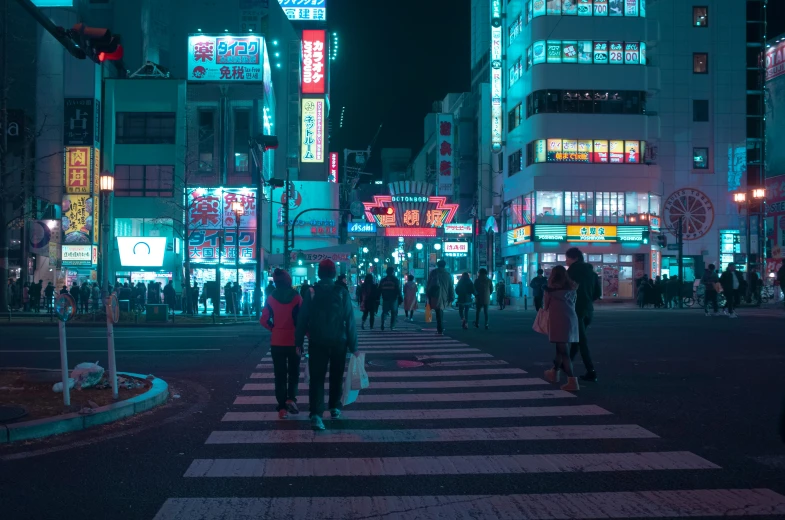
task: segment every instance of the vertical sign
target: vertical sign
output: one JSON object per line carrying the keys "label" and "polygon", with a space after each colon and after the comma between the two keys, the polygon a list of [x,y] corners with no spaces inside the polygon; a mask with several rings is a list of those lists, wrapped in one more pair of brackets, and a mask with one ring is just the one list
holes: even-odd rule
{"label": "vertical sign", "polygon": [[302,54],[301,77],[302,93],[309,94],[325,94],[325,50],[326,34],[324,30],[304,30],[302,40]]}
{"label": "vertical sign", "polygon": [[91,148],[88,146],[80,146],[78,147],[66,147],[65,152],[65,178],[64,180],[65,192],[69,194],[89,194],[91,191],[91,160],[90,162]]}
{"label": "vertical sign", "polygon": [[64,112],[64,146],[86,146],[91,147],[98,138],[94,135],[97,124],[95,121],[94,102],[94,98],[66,98]]}
{"label": "vertical sign", "polygon": [[324,132],[325,102],[324,98],[306,98],[302,100],[302,122],[301,133],[302,137],[301,146],[301,161],[305,163],[319,163],[324,162]]}
{"label": "vertical sign", "polygon": [[495,153],[501,151],[502,143],[503,124],[502,93],[503,86],[502,81],[502,13],[501,0],[491,0],[491,116],[492,120],[491,125],[491,137],[492,149]]}
{"label": "vertical sign", "polygon": [[329,155],[330,160],[329,163],[329,173],[328,182],[338,183],[339,174],[338,157],[338,152],[331,152]]}
{"label": "vertical sign", "polygon": [[453,173],[454,163],[453,156],[454,132],[453,115],[441,113],[437,115],[437,151],[438,185],[438,191],[439,195],[452,197],[453,193]]}

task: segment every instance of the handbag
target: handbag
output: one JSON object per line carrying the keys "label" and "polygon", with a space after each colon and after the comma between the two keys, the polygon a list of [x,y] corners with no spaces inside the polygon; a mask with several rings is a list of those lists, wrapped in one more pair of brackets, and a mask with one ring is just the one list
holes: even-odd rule
{"label": "handbag", "polygon": [[549,333],[549,318],[548,311],[541,308],[537,313],[533,326],[533,330],[541,334],[548,335]]}
{"label": "handbag", "polygon": [[432,321],[432,310],[430,304],[431,303],[427,303],[425,309],[425,322],[427,323],[431,323]]}
{"label": "handbag", "polygon": [[368,377],[364,367],[365,358],[365,354],[362,352],[356,355],[351,355],[347,371],[346,371],[341,402],[345,406],[355,402],[359,394],[360,389],[368,388],[369,384]]}

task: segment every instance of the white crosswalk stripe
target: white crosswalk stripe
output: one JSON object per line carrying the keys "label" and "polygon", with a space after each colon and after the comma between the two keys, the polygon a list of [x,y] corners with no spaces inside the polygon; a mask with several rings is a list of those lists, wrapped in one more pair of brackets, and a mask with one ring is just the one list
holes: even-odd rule
{"label": "white crosswalk stripe", "polygon": [[[705,479],[686,477],[662,490],[656,488],[672,476],[723,473],[723,468],[695,453],[662,449],[667,440],[638,425],[625,423],[600,406],[581,403],[576,396],[459,340],[405,327],[395,331],[358,331],[360,350],[365,353],[371,388],[361,391],[356,403],[345,408],[341,420],[325,415],[326,432],[311,431],[308,414],[310,384],[304,380],[305,361],[301,362],[298,402],[303,411],[283,421],[277,417],[272,358],[269,353],[258,363],[232,404],[185,469],[184,483],[217,483],[197,488],[204,497],[183,492],[163,503],[155,520],[205,520],[219,518],[299,518],[405,520],[437,518],[461,519],[664,518],[699,516],[785,516],[785,497],[767,489],[692,489],[691,484]],[[482,493],[484,480],[500,477],[528,478],[562,475],[585,482],[588,490],[540,494]],[[378,479],[417,479],[417,495],[402,495],[381,485],[348,493],[335,477],[364,477]],[[624,472],[624,491],[607,491],[591,487],[591,475],[612,475]],[[277,499],[249,495],[244,482],[252,482]],[[462,490],[444,484],[437,476],[465,483]],[[302,488],[290,497],[271,490]],[[232,499],[231,486],[238,485],[238,495]],[[525,482],[511,492],[527,489]]]}

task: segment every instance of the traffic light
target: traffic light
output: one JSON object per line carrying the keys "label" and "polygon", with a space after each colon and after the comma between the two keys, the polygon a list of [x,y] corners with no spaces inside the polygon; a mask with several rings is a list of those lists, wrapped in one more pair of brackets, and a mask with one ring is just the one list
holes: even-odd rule
{"label": "traffic light", "polygon": [[657,236],[658,245],[662,248],[665,248],[667,245],[667,236],[663,234],[661,234]]}
{"label": "traffic light", "polygon": [[118,35],[113,35],[110,30],[103,28],[95,28],[89,27],[81,23],[76,23],[67,33],[70,38],[84,51],[86,57],[99,64],[105,61],[116,61],[122,59],[124,52]]}
{"label": "traffic light", "polygon": [[395,211],[393,207],[372,207],[374,208],[370,208],[370,213],[373,215],[394,215]]}

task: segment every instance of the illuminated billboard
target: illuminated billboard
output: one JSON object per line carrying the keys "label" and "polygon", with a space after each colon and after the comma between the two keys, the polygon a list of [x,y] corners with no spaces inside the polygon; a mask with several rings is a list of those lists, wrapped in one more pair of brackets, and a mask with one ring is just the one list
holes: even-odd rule
{"label": "illuminated billboard", "polygon": [[330,160],[329,165],[329,171],[328,182],[337,183],[339,177],[339,173],[338,152],[331,152],[329,155]]}
{"label": "illuminated billboard", "polygon": [[779,76],[785,74],[785,40],[768,48],[765,55],[766,79],[767,81]]}
{"label": "illuminated billboard", "polygon": [[238,263],[254,263],[256,259],[256,230],[239,228],[239,232],[235,229],[218,230],[214,229],[199,230],[191,233],[189,240],[188,253],[192,262],[211,264],[218,263],[219,259],[223,262],[234,263],[235,259],[239,254]]}
{"label": "illuminated billboard", "polygon": [[442,250],[443,250],[443,256],[448,257],[464,257],[468,256],[469,250],[469,242],[444,242]]}
{"label": "illuminated billboard", "polygon": [[255,188],[188,188],[188,224],[191,231],[202,229],[216,229],[229,228],[234,229],[236,225],[236,217],[232,209],[232,203],[237,202],[242,203],[243,213],[240,217],[240,228],[256,228],[256,216],[257,208]]}
{"label": "illuminated billboard", "polygon": [[467,234],[471,235],[473,232],[473,223],[449,223],[444,225],[444,230],[445,234]]}
{"label": "illuminated billboard", "polygon": [[73,195],[67,194],[63,196],[62,213],[62,228],[64,236],[63,244],[93,244],[93,216],[94,198],[87,195]]}
{"label": "illuminated billboard", "polygon": [[301,162],[306,163],[321,163],[325,161],[324,154],[325,120],[326,116],[325,109],[325,98],[302,98],[301,155]]}
{"label": "illuminated billboard", "polygon": [[454,119],[452,114],[445,114],[441,113],[437,115],[437,154],[438,176],[438,193],[441,195],[452,196],[454,187],[454,157],[453,153],[454,141]]}
{"label": "illuminated billboard", "polygon": [[121,266],[126,267],[160,267],[163,265],[164,255],[166,248],[167,238],[163,237],[117,237],[118,248]]}
{"label": "illuminated billboard", "polygon": [[307,94],[325,94],[325,83],[326,68],[325,64],[326,48],[326,34],[324,30],[304,30],[302,38],[301,84],[302,93]]}
{"label": "illuminated billboard", "polygon": [[532,225],[527,225],[529,226],[524,226],[513,229],[507,232],[507,245],[510,246],[530,242],[531,238]]}
{"label": "illuminated billboard", "polygon": [[261,82],[263,78],[263,38],[259,36],[223,34],[219,35],[193,34],[188,37],[188,80],[204,82]]}
{"label": "illuminated billboard", "polygon": [[[491,75],[491,137],[492,151],[497,152],[501,151],[502,144],[503,124],[503,117],[502,102],[503,92],[502,69],[502,13],[501,0],[491,0],[491,65],[490,69]],[[539,0],[542,4],[544,0]]]}
{"label": "illuminated billboard", "polygon": [[526,5],[527,11],[532,18],[543,16],[574,16],[587,17],[591,16],[604,17],[610,16],[615,17],[645,17],[646,0],[546,0],[527,0]]}
{"label": "illuminated billboard", "polygon": [[294,21],[326,21],[326,0],[277,0],[288,19]]}
{"label": "illuminated billboard", "polygon": [[583,242],[596,243],[630,243],[643,244],[647,243],[650,232],[648,226],[604,225],[600,224],[594,225],[583,225],[535,225],[533,233],[535,241]]}
{"label": "illuminated billboard", "polygon": [[[277,189],[273,191],[273,198],[276,215],[273,236],[278,237],[284,237],[284,217],[283,206],[288,203],[290,224],[294,229],[295,237],[300,238],[338,238],[340,234],[340,214],[335,211],[316,209],[320,208],[339,208],[339,184],[322,181],[292,181],[288,198],[284,190]],[[304,210],[312,210],[299,216]]]}
{"label": "illuminated billboard", "polygon": [[89,266],[93,264],[93,256],[92,254],[93,246],[89,245],[62,245],[61,254],[62,264],[69,266]]}
{"label": "illuminated billboard", "polygon": [[527,56],[532,55],[532,64],[553,63],[604,64],[646,65],[646,42],[601,41],[579,40],[537,40],[527,50]]}
{"label": "illuminated billboard", "polygon": [[88,146],[81,146],[77,147],[65,147],[65,177],[64,182],[65,192],[71,194],[90,194],[92,187],[91,171],[92,167],[91,160],[91,154],[92,148]]}
{"label": "illuminated billboard", "polygon": [[558,163],[562,162],[577,163],[641,164],[641,160],[646,141],[559,139],[550,138],[533,141],[530,146],[529,163],[540,163],[545,162]]}

